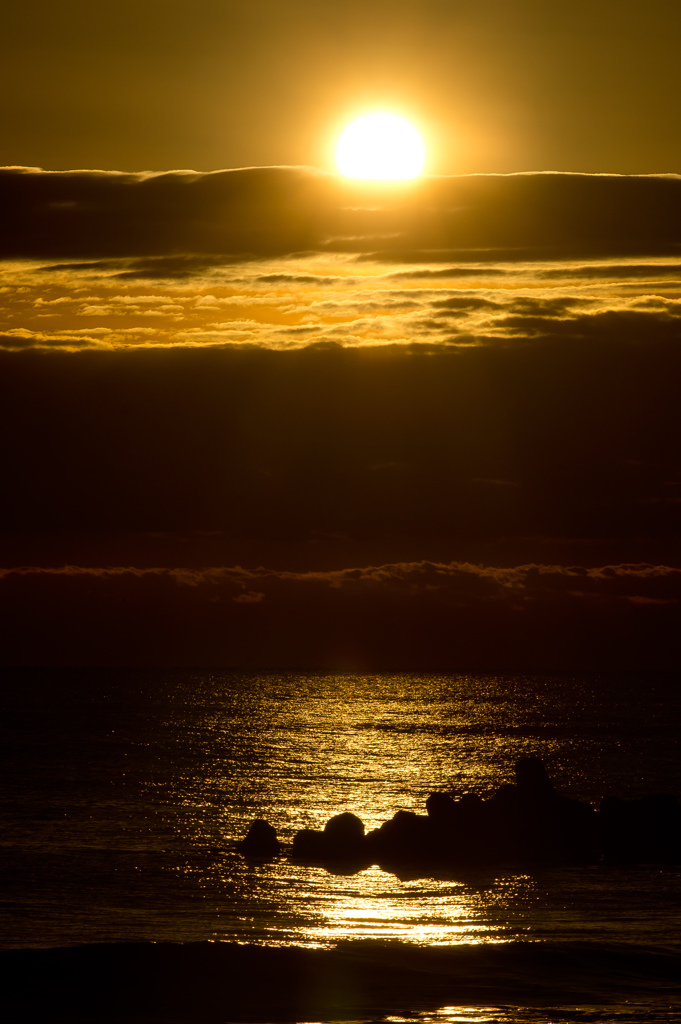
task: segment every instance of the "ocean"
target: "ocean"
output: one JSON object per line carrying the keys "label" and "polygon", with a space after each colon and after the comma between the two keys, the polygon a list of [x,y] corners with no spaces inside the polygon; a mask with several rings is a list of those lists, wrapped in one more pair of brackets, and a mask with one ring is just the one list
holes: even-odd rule
{"label": "ocean", "polygon": [[235,849],[254,818],[267,818],[286,847],[303,827],[319,828],[340,811],[354,811],[371,830],[402,809],[425,813],[425,800],[432,791],[488,797],[513,777],[517,758],[538,754],[560,793],[598,805],[607,795],[631,799],[658,792],[681,795],[681,698],[677,676],[640,674],[551,676],[258,673],[209,671],[36,669],[5,671],[1,696],[2,866],[0,1019],[10,1024],[29,1021],[182,1024],[193,1021],[399,1021],[557,1024],[570,1021],[681,1021],[681,878],[678,864],[469,865],[457,870],[387,872],[375,866],[359,871],[302,866],[284,855],[272,861],[248,861]]}

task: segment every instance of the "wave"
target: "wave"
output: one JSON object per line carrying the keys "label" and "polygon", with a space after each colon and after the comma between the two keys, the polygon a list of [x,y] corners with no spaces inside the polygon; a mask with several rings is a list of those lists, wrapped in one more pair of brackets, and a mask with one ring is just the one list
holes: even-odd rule
{"label": "wave", "polygon": [[331,949],[242,945],[217,942],[97,944],[64,948],[12,950],[1,953],[3,1020],[16,1024],[58,1021],[159,1024],[228,1021],[330,1021],[376,1019],[391,1014],[420,1013],[455,1004],[536,1006],[616,1004],[625,1001],[643,1004],[678,1005],[681,995],[681,957],[677,949],[619,944],[526,942],[432,947],[362,941],[341,943]]}

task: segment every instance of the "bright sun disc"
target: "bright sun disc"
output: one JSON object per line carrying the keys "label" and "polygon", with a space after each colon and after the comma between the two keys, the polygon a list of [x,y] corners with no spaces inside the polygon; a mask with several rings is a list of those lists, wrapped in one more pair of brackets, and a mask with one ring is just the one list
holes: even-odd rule
{"label": "bright sun disc", "polygon": [[337,166],[341,174],[347,177],[367,179],[400,180],[415,178],[422,172],[425,160],[425,150],[420,135],[412,125],[398,116],[384,113],[368,114],[350,124],[340,137],[336,151]]}

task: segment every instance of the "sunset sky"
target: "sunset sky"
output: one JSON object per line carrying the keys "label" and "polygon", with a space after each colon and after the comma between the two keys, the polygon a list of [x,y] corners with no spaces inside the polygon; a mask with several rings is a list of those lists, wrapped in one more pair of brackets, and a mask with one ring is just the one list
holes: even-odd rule
{"label": "sunset sky", "polygon": [[423,132],[431,155],[428,172],[439,174],[546,170],[633,173],[679,170],[679,6],[677,0],[399,0],[100,0],[24,0],[4,6],[0,44],[3,163],[41,166],[48,169],[99,168],[130,171],[190,168],[198,170],[282,164],[318,166],[332,171],[334,142],[344,122],[367,109],[387,105],[410,117]]}
{"label": "sunset sky", "polygon": [[[1,445],[0,568],[4,662],[11,664],[120,664],[411,670],[679,667],[681,460],[681,133],[679,129],[681,10],[676,0],[549,3],[544,0],[280,2],[25,0],[3,14],[0,169],[0,391]],[[427,149],[426,175],[409,182],[360,182],[338,177],[332,156],[342,127],[373,109],[397,113],[418,127]]]}

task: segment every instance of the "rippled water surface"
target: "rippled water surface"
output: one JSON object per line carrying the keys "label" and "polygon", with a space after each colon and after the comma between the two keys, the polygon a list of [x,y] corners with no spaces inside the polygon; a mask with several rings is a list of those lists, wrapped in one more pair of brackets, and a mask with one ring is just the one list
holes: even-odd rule
{"label": "rippled water surface", "polygon": [[434,1013],[411,1014],[407,1017],[391,1016],[385,1020],[394,1024],[661,1024],[662,1020],[668,1024],[677,1024],[681,1019],[681,1009],[675,1006],[657,1006],[649,1008],[619,1004],[605,1008],[596,1006],[527,1008],[519,1007],[485,1007],[447,1006]]}
{"label": "rippled water surface", "polygon": [[267,864],[246,863],[233,849],[254,817],[268,818],[286,843],[303,826],[321,827],[332,814],[351,809],[372,829],[402,808],[420,810],[432,789],[486,796],[512,777],[515,758],[529,753],[542,755],[557,786],[568,795],[597,802],[608,794],[631,797],[661,790],[680,794],[678,735],[681,718],[676,680],[662,677],[551,677],[250,675],[209,672],[94,672],[27,672],[8,674],[3,691],[2,794],[5,899],[0,927],[4,948],[108,941],[213,939],[270,944],[331,945],[341,939],[366,938],[432,944],[580,939],[676,944],[681,937],[678,872],[674,869],[590,866],[528,872],[511,867],[429,879],[399,878],[373,867],[349,877],[291,864],[286,857]]}

